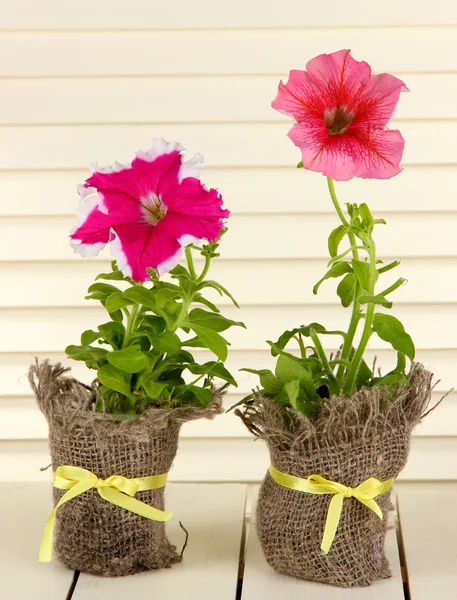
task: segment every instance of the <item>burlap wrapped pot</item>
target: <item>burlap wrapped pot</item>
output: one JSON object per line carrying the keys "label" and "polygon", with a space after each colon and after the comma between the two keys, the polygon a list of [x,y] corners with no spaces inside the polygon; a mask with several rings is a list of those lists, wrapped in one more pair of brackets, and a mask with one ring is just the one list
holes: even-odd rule
{"label": "burlap wrapped pot", "polygon": [[[421,364],[415,364],[409,375],[410,387],[399,389],[392,396],[383,388],[360,389],[350,398],[335,396],[323,401],[316,417],[311,421],[293,409],[277,405],[270,399],[259,395],[238,414],[252,433],[267,442],[272,465],[284,473],[305,479],[312,475],[317,475],[353,488],[373,476],[383,482],[397,476],[405,465],[409,454],[411,431],[424,415],[431,397],[431,375]],[[336,537],[328,554],[322,553],[321,544],[331,496],[305,493],[281,486],[267,473],[261,487],[257,508],[257,529],[263,551],[269,564],[279,572],[299,578],[343,587],[368,586],[373,582],[390,576],[390,569],[384,551],[388,512],[391,507],[390,491],[375,498],[384,516],[383,521],[355,498],[345,498]]]}
{"label": "burlap wrapped pot", "polygon": [[[177,451],[179,431],[182,423],[199,418],[212,418],[221,412],[221,393],[216,391],[210,407],[188,407],[169,409],[151,408],[141,415],[126,418],[94,412],[94,391],[68,375],[69,369],[45,361],[30,368],[29,380],[39,406],[49,423],[49,442],[53,472],[61,465],[81,467],[104,479],[113,475],[135,478],[166,473],[170,470]],[[70,569],[98,575],[111,576],[127,575],[146,570],[167,567],[182,559],[165,535],[165,523],[147,519],[112,504],[101,498],[95,489],[91,489],[58,507],[54,531],[54,556]],[[135,498],[160,510],[164,510],[164,487],[154,490],[137,492]],[[53,488],[54,505],[64,495],[64,491]]]}

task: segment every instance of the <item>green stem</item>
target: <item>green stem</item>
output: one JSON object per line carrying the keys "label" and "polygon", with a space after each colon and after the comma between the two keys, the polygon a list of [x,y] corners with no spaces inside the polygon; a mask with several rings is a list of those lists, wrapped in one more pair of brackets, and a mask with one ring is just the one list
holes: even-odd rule
{"label": "green stem", "polygon": [[306,358],[306,348],[303,342],[303,340],[300,334],[296,335],[298,336],[294,336],[294,338],[298,343],[300,350],[301,356],[302,358]]}
{"label": "green stem", "polygon": [[[372,328],[375,305],[370,302],[367,306],[367,311],[365,319],[365,323],[361,338],[357,349],[351,362],[351,367],[348,371],[343,390],[347,398],[351,395],[357,374],[360,367],[365,349],[372,334]],[[377,276],[376,261],[376,255],[375,244],[370,235],[370,239],[368,248],[370,260],[370,271],[368,295],[375,295],[374,290]]]}
{"label": "green stem", "polygon": [[207,256],[205,258],[205,264],[203,269],[200,275],[197,280],[198,284],[199,283],[203,280],[207,273],[209,269],[211,261],[211,257]]}
{"label": "green stem", "polygon": [[337,383],[334,375],[331,368],[326,355],[319,338],[315,330],[311,328],[310,335],[312,339],[316,349],[318,355],[323,367],[327,374],[331,383],[332,383],[334,388],[335,383]]}
{"label": "green stem", "polygon": [[[357,281],[354,293],[353,307],[348,332],[344,342],[341,357],[342,360],[347,360],[349,356],[352,347],[352,343],[357,329],[360,318],[360,304],[356,301],[360,293],[359,285]],[[343,213],[337,198],[334,186],[334,182],[331,178],[327,178],[328,186],[331,198],[337,213],[343,225],[349,228],[349,224]],[[356,247],[356,239],[354,233],[351,232],[347,232],[350,244],[353,249],[352,254],[353,258],[359,259],[358,249]],[[346,368],[343,363],[339,365],[336,378],[339,383],[343,380]]]}
{"label": "green stem", "polygon": [[141,306],[139,304],[135,304],[132,309],[127,318],[127,323],[126,332],[122,346],[122,348],[128,347],[128,343],[132,334],[135,330],[137,320],[141,310]]}
{"label": "green stem", "polygon": [[193,280],[196,281],[197,279],[196,273],[193,261],[193,259],[190,246],[185,247],[185,254],[188,265],[189,272]]}

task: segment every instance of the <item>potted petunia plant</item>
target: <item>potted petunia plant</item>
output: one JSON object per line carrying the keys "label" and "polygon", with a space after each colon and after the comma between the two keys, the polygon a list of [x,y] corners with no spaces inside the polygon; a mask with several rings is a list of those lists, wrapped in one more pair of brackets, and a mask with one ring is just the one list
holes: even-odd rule
{"label": "potted petunia plant", "polygon": [[[257,509],[257,530],[266,559],[276,570],[297,577],[343,587],[366,586],[389,575],[389,566],[383,550],[392,483],[404,466],[408,457],[412,428],[423,418],[431,396],[431,374],[420,364],[415,362],[415,346],[401,322],[391,314],[392,294],[406,282],[402,277],[383,285],[383,278],[400,264],[398,260],[385,264],[378,256],[374,239],[376,228],[386,225],[383,219],[374,217],[366,203],[340,205],[333,180],[346,181],[354,177],[387,179],[399,174],[404,142],[400,132],[386,128],[402,92],[407,90],[403,82],[390,74],[373,75],[368,64],[354,60],[347,49],[318,56],[307,63],[305,71],[291,70],[287,84],[281,82],[272,107],[296,120],[288,136],[303,154],[299,167],[324,174],[338,221],[328,238],[329,268],[313,288],[315,295],[328,280],[338,279],[337,291],[341,304],[351,312],[347,331],[331,330],[316,322],[291,328],[270,344],[272,355],[277,358],[275,371],[244,369],[259,375],[261,387],[244,399],[244,407],[236,412],[254,435],[267,441],[271,464],[261,487]],[[388,373],[380,374],[363,359],[373,335],[388,343],[397,354],[396,366]],[[324,350],[326,338],[331,340],[332,353]]]}
{"label": "potted petunia plant", "polygon": [[[95,164],[91,177],[78,188],[80,199],[76,226],[71,233],[71,246],[84,257],[94,257],[108,243],[114,258],[111,272],[99,274],[86,298],[100,302],[108,320],[95,329],[82,332],[80,344],[66,347],[68,358],[81,361],[96,374],[90,387],[74,379],[61,364],[34,363],[28,375],[38,403],[49,423],[49,440],[54,476],[54,508],[45,527],[40,553],[40,561],[51,560],[53,538],[55,555],[68,568],[99,575],[122,575],[169,566],[182,559],[165,535],[165,523],[172,515],[164,510],[164,487],[177,450],[180,427],[184,422],[200,418],[212,418],[222,411],[221,400],[225,386],[237,383],[224,365],[229,344],[220,332],[243,324],[223,317],[215,304],[204,294],[209,288],[234,299],[223,286],[207,277],[212,260],[218,256],[218,243],[230,211],[222,209],[222,198],[216,189],[208,189],[199,181],[200,154],[184,163],[181,145],[155,138],[151,150],[138,152],[131,164],[100,168]],[[199,361],[194,350],[204,349],[214,354],[214,360]],[[194,262],[194,255],[199,255],[200,263]]]}

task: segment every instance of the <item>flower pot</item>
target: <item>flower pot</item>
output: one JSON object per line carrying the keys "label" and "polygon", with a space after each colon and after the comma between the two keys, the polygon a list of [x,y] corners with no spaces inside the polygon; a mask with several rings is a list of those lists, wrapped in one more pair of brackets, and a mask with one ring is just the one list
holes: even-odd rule
{"label": "flower pot", "polygon": [[[315,474],[353,489],[373,476],[381,482],[397,477],[407,462],[412,429],[420,420],[429,403],[431,394],[431,375],[421,365],[415,364],[409,376],[410,388],[403,388],[390,395],[385,388],[377,387],[356,391],[351,398],[333,397],[323,401],[315,418],[310,420],[293,409],[277,405],[271,399],[259,396],[239,414],[252,433],[265,440],[268,446],[272,465],[280,472],[304,479]],[[332,496],[327,494],[306,493],[280,485],[268,472],[261,486],[257,509],[257,530],[263,551],[269,564],[279,572],[299,578],[343,587],[368,586],[373,582],[390,576],[390,568],[384,552],[385,535],[388,524],[388,512],[391,507],[390,490],[374,498],[382,512],[383,520],[354,497],[344,497],[342,504],[342,512],[333,542],[326,555],[321,548],[326,521]]]}
{"label": "flower pot", "polygon": [[[212,404],[208,407],[190,407],[167,409],[151,408],[139,416],[112,415],[94,412],[95,389],[86,387],[65,373],[69,370],[59,365],[52,366],[47,361],[31,366],[29,378],[39,406],[48,421],[49,429],[49,442],[53,471],[62,465],[82,468],[103,479],[116,475],[131,479],[163,474],[170,470],[177,451],[180,426],[184,422],[201,417],[210,418],[221,412],[221,393],[215,392]],[[61,505],[56,511],[54,533],[54,553],[58,560],[71,569],[98,575],[111,576],[127,575],[146,570],[168,567],[182,559],[165,535],[165,523],[143,517],[110,502],[100,496],[96,488],[92,488]],[[136,492],[135,500],[164,511],[164,487]],[[63,497],[65,491],[53,487],[54,505]]]}

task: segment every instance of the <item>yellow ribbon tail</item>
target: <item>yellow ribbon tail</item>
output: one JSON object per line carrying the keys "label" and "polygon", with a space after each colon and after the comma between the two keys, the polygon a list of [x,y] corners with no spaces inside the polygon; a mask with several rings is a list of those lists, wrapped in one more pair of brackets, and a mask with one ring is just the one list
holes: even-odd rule
{"label": "yellow ribbon tail", "polygon": [[83,480],[74,485],[58,502],[51,513],[46,522],[39,551],[39,562],[50,562],[52,558],[52,545],[55,516],[58,508],[68,501],[83,493],[94,486],[90,481],[85,481]]}
{"label": "yellow ribbon tail", "polygon": [[339,494],[334,495],[330,502],[325,525],[321,546],[322,551],[327,555],[333,543],[339,523],[341,515],[344,498],[343,494],[339,493]]}

